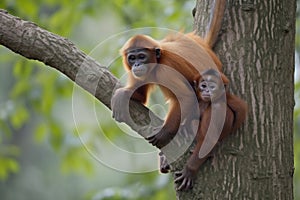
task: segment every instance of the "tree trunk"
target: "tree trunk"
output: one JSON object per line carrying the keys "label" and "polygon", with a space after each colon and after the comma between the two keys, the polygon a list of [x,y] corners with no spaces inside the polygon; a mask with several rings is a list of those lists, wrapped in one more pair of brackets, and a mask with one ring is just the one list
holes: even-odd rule
{"label": "tree trunk", "polygon": [[[243,127],[236,133],[221,143],[215,152],[213,158],[209,160],[200,168],[196,183],[192,192],[177,192],[178,199],[284,199],[282,200],[293,199],[293,174],[294,170],[293,159],[293,119],[294,97],[294,55],[295,19],[296,1],[285,0],[237,1],[228,0],[220,38],[216,45],[215,49],[223,64],[224,71],[231,81],[230,88],[232,92],[247,101],[249,108],[248,117]],[[196,9],[195,24],[196,29],[200,34],[204,32],[208,14],[212,1],[198,0]]]}

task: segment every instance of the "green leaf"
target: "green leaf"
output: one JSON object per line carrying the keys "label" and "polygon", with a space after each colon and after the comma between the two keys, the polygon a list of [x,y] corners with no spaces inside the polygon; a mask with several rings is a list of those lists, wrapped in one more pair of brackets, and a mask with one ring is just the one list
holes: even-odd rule
{"label": "green leaf", "polygon": [[45,124],[39,124],[36,128],[34,132],[34,138],[36,142],[42,142],[45,138],[47,134],[48,130],[48,126]]}
{"label": "green leaf", "polygon": [[65,156],[64,157],[61,167],[62,171],[66,173],[74,171],[75,172],[83,173],[91,176],[94,170],[93,165],[91,161],[89,156],[87,156],[87,153],[85,149],[80,145],[81,146],[76,146],[69,148]]}
{"label": "green leaf", "polygon": [[13,126],[14,127],[18,129],[20,128],[28,121],[29,117],[29,113],[27,109],[23,106],[19,106],[16,110],[14,114],[10,117],[10,120]]}
{"label": "green leaf", "polygon": [[[12,134],[12,132],[9,126],[8,127],[8,123],[4,120],[1,120],[0,118],[0,128],[1,132],[0,137],[2,137],[2,134],[4,138],[3,132],[5,135],[6,136],[11,136]],[[2,138],[0,138],[0,145],[2,141]]]}
{"label": "green leaf", "polygon": [[61,148],[63,141],[64,138],[63,135],[61,127],[57,124],[55,123],[51,123],[50,128],[50,133],[51,131],[50,137],[50,141],[52,146],[55,150],[59,150]]}
{"label": "green leaf", "polygon": [[7,159],[7,170],[10,172],[15,173],[19,171],[20,167],[18,163],[19,162],[15,162],[17,161],[13,159]]}
{"label": "green leaf", "polygon": [[33,65],[36,61],[29,60],[25,60],[25,58],[21,58],[23,59],[18,60],[15,64],[13,68],[13,74],[16,78],[21,79],[28,79],[32,73],[33,69],[34,69],[34,65]]}
{"label": "green leaf", "polygon": [[0,181],[1,179],[3,180],[7,179],[8,175],[11,173],[17,173],[19,171],[20,167],[18,163],[15,159],[4,157],[0,157],[0,164],[1,162],[0,169]]}
{"label": "green leaf", "polygon": [[22,1],[24,0],[18,0],[16,1],[17,5],[15,6],[23,8],[21,9],[22,13],[26,13],[26,15],[28,15],[34,18],[35,17],[37,16],[37,12],[39,7],[37,6],[39,6],[36,1],[32,0]]}
{"label": "green leaf", "polygon": [[10,96],[11,94],[11,98],[16,98],[22,96],[23,96],[23,94],[28,92],[30,88],[29,81],[27,80],[21,80],[17,82],[12,90]]}
{"label": "green leaf", "polygon": [[16,77],[21,77],[22,75],[23,62],[20,60],[18,60],[15,64],[13,68],[13,75]]}

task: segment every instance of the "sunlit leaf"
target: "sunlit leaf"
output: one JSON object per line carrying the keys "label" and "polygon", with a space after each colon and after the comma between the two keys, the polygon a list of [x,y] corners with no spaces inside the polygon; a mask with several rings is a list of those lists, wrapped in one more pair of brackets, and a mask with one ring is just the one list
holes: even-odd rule
{"label": "sunlit leaf", "polygon": [[[8,137],[12,135],[12,132],[6,121],[0,119],[0,128],[1,132],[0,136],[1,138],[2,134],[5,134],[6,137]],[[0,139],[0,143],[1,145],[1,140],[3,139]],[[4,138],[4,135],[3,136]]]}
{"label": "sunlit leaf", "polygon": [[90,175],[94,172],[94,168],[91,162],[90,158],[85,150],[81,144],[80,146],[76,146],[68,149],[67,153],[66,154],[62,163],[61,168],[64,173],[67,173],[72,172],[72,171]]}
{"label": "sunlit leaf", "polygon": [[18,129],[22,127],[27,121],[29,118],[29,113],[27,109],[23,106],[24,107],[20,106],[19,106],[14,113],[10,118],[10,120],[13,126]]}
{"label": "sunlit leaf", "polygon": [[13,69],[13,73],[15,77],[20,77],[22,74],[23,62],[20,60],[16,62]]}
{"label": "sunlit leaf", "polygon": [[61,147],[64,139],[62,131],[62,129],[59,125],[55,123],[51,123],[50,126],[50,141],[52,146],[55,150],[59,150]]}
{"label": "sunlit leaf", "polygon": [[45,138],[47,134],[48,130],[48,126],[46,124],[42,123],[40,124],[36,127],[36,128],[34,132],[34,135],[35,141],[40,142],[42,142]]}
{"label": "sunlit leaf", "polygon": [[16,0],[16,4],[17,4],[16,6],[22,7],[22,12],[33,17],[37,16],[38,6],[40,5],[37,5],[35,1],[31,0],[27,0],[25,4],[23,0]]}
{"label": "sunlit leaf", "polygon": [[30,82],[27,80],[20,80],[20,81],[16,83],[16,84],[12,90],[11,92],[11,96],[12,98],[16,98],[23,95],[23,94],[28,92],[30,88]]}
{"label": "sunlit leaf", "polygon": [[3,157],[0,157],[0,164],[1,162],[0,169],[0,180],[5,180],[8,176],[9,174],[18,172],[20,168],[19,164],[18,163],[15,159]]}
{"label": "sunlit leaf", "polygon": [[15,77],[20,79],[23,80],[29,78],[31,74],[34,67],[33,68],[33,64],[36,62],[30,60],[26,60],[23,58],[19,60],[15,63],[15,64],[13,68],[13,73]]}
{"label": "sunlit leaf", "polygon": [[20,167],[19,166],[18,162],[15,161],[17,160],[11,159],[7,159],[6,163],[7,161],[7,167],[8,171],[9,171],[13,173],[14,173],[18,172]]}

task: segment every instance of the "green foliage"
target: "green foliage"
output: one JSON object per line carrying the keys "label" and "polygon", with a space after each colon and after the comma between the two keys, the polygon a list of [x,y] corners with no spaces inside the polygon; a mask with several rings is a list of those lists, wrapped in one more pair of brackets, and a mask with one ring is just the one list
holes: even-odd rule
{"label": "green foliage", "polygon": [[142,174],[145,178],[139,184],[135,184],[136,180],[131,183],[129,181],[128,185],[121,188],[117,187],[107,188],[104,190],[95,194],[88,198],[94,200],[142,200],[146,199],[148,200],[171,199],[175,199],[175,195],[174,195],[165,192],[168,190],[173,190],[173,186],[170,182],[170,177],[164,176],[157,177],[156,171],[155,173]]}
{"label": "green foliage", "polygon": [[28,121],[29,117],[28,110],[27,111],[26,107],[19,105],[15,110],[15,111],[11,116],[10,121],[13,127],[16,127],[14,128],[19,129]]}
{"label": "green foliage", "polygon": [[[72,91],[72,83],[64,77],[53,70],[43,67],[43,64],[10,54],[1,54],[2,72],[7,75],[2,77],[0,86],[2,91],[0,101],[1,110],[0,121],[0,130],[3,134],[3,138],[0,142],[6,141],[8,148],[13,146],[13,142],[19,136],[15,133],[25,129],[32,129],[35,137],[35,140],[41,142],[46,139],[51,143],[54,149],[59,150],[64,142],[64,136],[62,123],[58,122],[54,117],[52,111],[57,99],[64,98],[70,98]],[[45,1],[37,0],[30,0],[25,2],[20,0],[14,1],[0,1],[1,8],[6,9],[13,14],[27,20],[32,21],[54,32],[68,36],[76,23],[84,13],[80,12],[75,12],[83,1],[76,1],[71,4],[67,1],[63,1],[49,0]],[[13,158],[8,157],[6,154],[1,154],[1,178],[8,178],[10,173],[18,170],[18,162]],[[66,23],[62,20],[62,17],[72,23]]]}
{"label": "green foliage", "polygon": [[[85,127],[76,130],[93,136],[88,139],[87,144],[93,145],[93,138],[97,137],[97,128],[89,124],[81,124],[76,127],[66,122],[71,119],[58,120],[54,112],[55,106],[66,100],[70,105],[73,89],[73,84],[67,78],[35,61],[29,61],[0,47],[0,164],[0,179],[5,181],[12,180],[10,174],[17,175],[25,164],[21,165],[19,161],[28,159],[25,153],[34,148],[27,144],[23,135],[38,144],[41,151],[45,150],[45,144],[50,144],[55,153],[60,157],[61,171],[65,173],[75,172],[92,176],[99,166],[95,164],[80,142],[74,142],[78,137],[70,131],[79,127]],[[75,43],[83,43],[81,48],[90,49],[94,46],[86,46],[87,33],[82,30],[88,27],[84,20],[106,21],[108,18],[116,16],[121,25],[117,25],[116,31],[123,31],[130,28],[153,27],[160,27],[178,30],[191,30],[193,21],[191,11],[195,3],[194,1],[174,0],[165,1],[153,0],[146,1],[134,0],[114,0],[110,1],[102,0],[77,0],[73,1],[63,0],[4,0],[0,2],[0,7],[23,19],[31,21],[52,32],[70,38],[77,36]],[[113,185],[120,185],[104,189],[94,184],[85,190],[86,199],[174,199],[173,186],[168,176],[160,176],[155,172],[142,175],[142,178],[134,175],[128,175],[126,180],[118,179]],[[300,183],[300,173],[298,169],[300,165],[300,108],[299,104],[300,94],[300,81],[295,86],[295,98],[298,103],[295,109],[295,139],[294,143],[295,149],[295,189]],[[112,126],[108,117],[104,115],[100,118],[103,130],[111,140],[120,138],[120,131],[116,126]],[[43,177],[52,176],[51,170],[54,165],[47,160],[56,160],[52,158],[46,158],[42,173]],[[115,75],[121,75],[123,71],[119,58],[111,69]],[[115,50],[118,44],[109,44],[105,48],[106,52],[101,52],[103,57],[109,56],[110,52]],[[296,49],[299,53],[300,45],[299,18],[297,21]],[[13,193],[17,193],[12,182],[8,182],[7,190],[12,188]],[[71,189],[72,193],[77,194],[76,198],[80,199],[82,192]],[[100,179],[110,180],[112,176],[101,174]],[[150,34],[159,39],[160,33],[154,31]],[[2,190],[0,184],[1,197],[8,193],[6,189]],[[106,27],[101,27],[96,34],[103,32]],[[300,197],[299,191],[295,191],[296,199]],[[40,160],[33,160],[37,166]],[[39,188],[40,191],[49,191],[44,188]],[[57,179],[51,181],[58,185]],[[53,199],[53,191],[49,199]],[[114,26],[108,23],[107,27]],[[82,98],[91,98],[89,95]],[[100,41],[94,41],[95,45]],[[37,197],[35,191],[33,196]],[[82,177],[80,182],[84,182]],[[63,185],[73,184],[69,183]]]}
{"label": "green foliage", "polygon": [[[71,111],[64,109],[58,115],[56,110],[62,108],[58,106],[63,102],[67,105],[71,105],[73,92],[73,83],[64,76],[36,61],[30,61],[12,53],[1,47],[0,52],[0,161],[0,179],[7,181],[12,180],[10,174],[16,174],[14,180],[22,180],[21,178],[27,171],[21,174],[17,173],[31,167],[25,162],[32,153],[43,156],[42,152],[47,150],[48,143],[59,158],[61,171],[68,175],[72,172],[78,174],[93,175],[99,167],[93,160],[72,130],[78,130],[83,137],[88,135],[86,143],[92,146],[97,135],[97,125],[85,124],[74,124]],[[104,0],[77,0],[73,1],[63,0],[29,0],[25,1],[19,0],[0,0],[0,7],[7,10],[12,14],[33,22],[45,29],[68,38],[76,38],[75,43],[82,43],[81,48],[90,49],[95,46],[86,46],[87,32],[82,31],[89,26],[84,22],[97,21],[105,21],[112,16],[119,23],[115,29],[116,33],[127,29],[153,26],[179,30],[183,29],[191,30],[192,22],[191,12],[194,2],[179,0],[161,1],[155,0],[143,1],[133,0],[129,1],[119,0],[108,1]],[[105,190],[100,187],[88,190],[87,199],[97,199],[104,193],[108,199],[123,199],[131,197],[137,199],[160,199],[175,198],[172,184],[171,184],[167,175],[163,180],[155,171],[154,173],[144,174],[138,179],[131,175],[127,175],[128,180],[115,180],[114,185],[121,182],[120,186],[111,187]],[[111,125],[112,121],[107,115],[97,110],[102,129],[110,140],[120,139],[120,129]],[[50,158],[44,158],[45,165],[42,161],[31,159],[35,166],[43,166],[43,178],[51,176],[51,170],[55,164],[47,161],[56,159]],[[120,41],[114,41],[106,45],[106,52],[101,52],[101,56],[108,57],[112,51],[118,51]],[[14,194],[17,195],[14,189],[17,185],[11,182],[6,188],[0,184],[0,191],[3,198],[10,195],[8,189],[12,188]],[[123,74],[120,58],[113,64],[118,67],[111,68],[114,74],[119,75]],[[160,33],[154,31],[150,33],[159,39]],[[94,30],[97,34],[103,32],[103,27]],[[34,151],[33,143],[37,144],[40,151]],[[91,99],[89,95],[83,95],[82,99]],[[36,190],[44,191],[44,195],[48,189],[41,188]],[[80,194],[80,192],[73,189],[71,193]],[[103,177],[109,180],[112,178],[107,175]],[[100,41],[94,41],[91,45],[95,45]],[[107,191],[112,191],[112,194],[107,196]],[[114,24],[107,24],[108,28]],[[63,112],[70,112],[69,116]],[[43,198],[47,199],[43,194]],[[53,199],[52,195],[49,199]]]}
{"label": "green foliage", "polygon": [[78,145],[73,145],[68,147],[63,157],[65,158],[62,162],[62,171],[66,173],[68,173],[71,171],[82,173],[87,173],[88,175],[92,175],[94,170],[94,167],[92,163],[91,162],[91,157],[89,157],[82,144],[76,144]]}
{"label": "green foliage", "polygon": [[160,1],[156,0],[144,1],[142,2],[138,0],[124,1],[126,0],[122,0],[118,1],[112,1],[113,7],[117,10],[117,14],[119,14],[121,19],[131,28],[146,27],[160,27],[178,30],[185,29],[191,29],[192,25],[192,15],[191,8],[194,4],[194,2],[186,1]]}
{"label": "green foliage", "polygon": [[15,158],[19,155],[19,148],[13,145],[4,145],[0,146],[0,164],[1,162],[0,169],[0,180],[4,180],[7,179],[9,174],[12,173],[16,173],[19,171],[20,167],[18,162]]}
{"label": "green foliage", "polygon": [[0,163],[1,161],[0,170],[0,180],[2,180],[8,178],[8,174],[11,173],[15,173],[19,171],[19,163],[14,159],[7,157],[0,157]]}
{"label": "green foliage", "polygon": [[37,125],[34,132],[34,137],[35,141],[40,143],[45,140],[46,136],[47,135],[49,130],[48,131],[48,127],[45,123],[41,123]]}

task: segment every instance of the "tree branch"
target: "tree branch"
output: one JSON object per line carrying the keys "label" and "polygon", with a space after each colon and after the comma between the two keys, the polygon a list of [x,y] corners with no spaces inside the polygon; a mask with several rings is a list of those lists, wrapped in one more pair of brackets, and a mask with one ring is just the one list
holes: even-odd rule
{"label": "tree branch", "polygon": [[[0,44],[21,55],[29,59],[32,59],[40,61],[51,67],[56,69],[68,77],[77,84],[96,97],[101,102],[109,108],[110,108],[110,102],[113,91],[114,88],[118,87],[118,81],[106,67],[102,66],[93,59],[81,51],[71,42],[67,39],[47,31],[39,27],[35,24],[31,22],[25,21],[17,17],[10,15],[7,11],[0,9]],[[130,113],[132,118],[135,123],[130,122],[126,122],[130,127],[141,135],[146,135],[146,129],[140,130],[139,127],[144,126],[150,123],[149,115],[151,111],[138,102],[130,101]],[[157,125],[161,123],[161,120],[152,113],[151,114],[151,123]]]}

